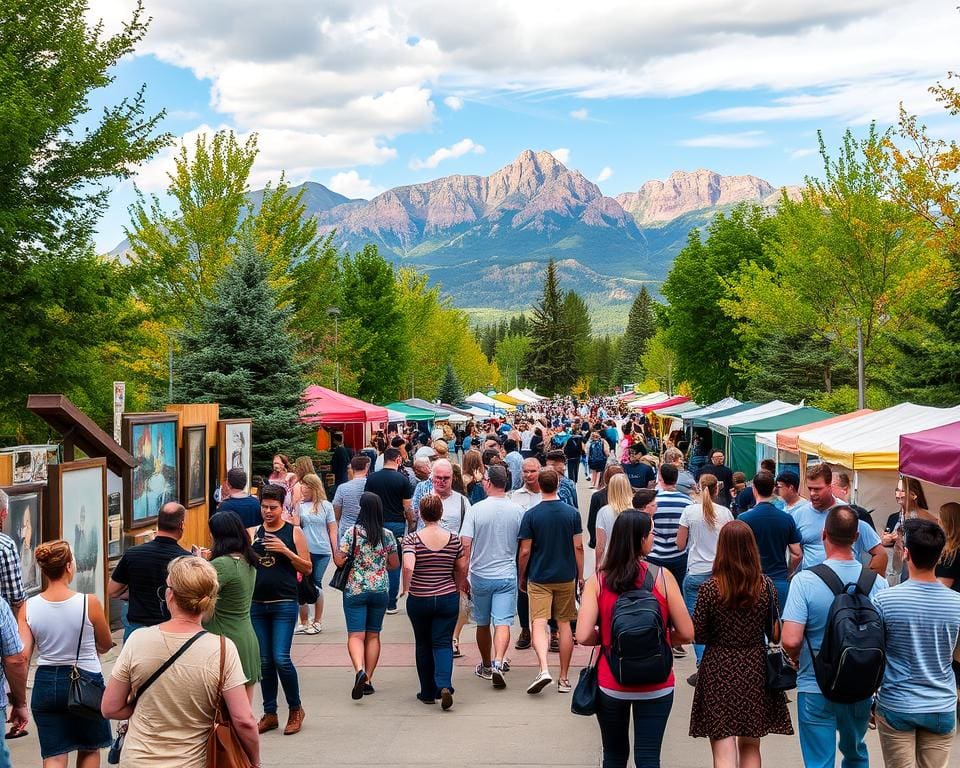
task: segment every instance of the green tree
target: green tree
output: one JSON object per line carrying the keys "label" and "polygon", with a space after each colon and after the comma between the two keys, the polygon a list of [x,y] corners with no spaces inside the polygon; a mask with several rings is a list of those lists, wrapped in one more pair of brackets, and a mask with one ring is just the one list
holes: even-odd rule
{"label": "green tree", "polygon": [[126,300],[130,284],[123,268],[93,254],[92,237],[115,181],[128,178],[139,163],[151,158],[170,138],[156,131],[161,115],[147,116],[143,89],[91,115],[91,94],[112,84],[111,68],[140,42],[148,27],[140,5],[116,35],[104,36],[102,27],[87,25],[87,0],[9,0],[0,6],[0,149],[0,249],[0,323],[6,335],[0,366],[4,392],[0,396],[0,430],[18,440],[47,434],[25,411],[26,396],[32,392],[63,392],[89,409],[103,423],[111,407],[110,369],[121,356],[135,312]]}
{"label": "green tree", "polygon": [[304,406],[302,394],[307,382],[305,378],[306,364],[300,357],[296,338],[289,330],[292,308],[280,306],[277,291],[269,284],[269,265],[265,257],[249,243],[242,245],[222,276],[214,285],[210,298],[203,298],[181,335],[174,398],[183,403],[219,402],[221,418],[253,418],[253,470],[266,474],[276,453],[295,455],[312,452],[310,429],[300,421],[299,415]]}
{"label": "green tree", "polygon": [[626,330],[621,345],[620,356],[613,378],[614,382],[621,383],[635,380],[642,381],[646,376],[642,361],[648,343],[656,331],[656,320],[652,299],[646,287],[642,286],[631,306]]}
{"label": "green tree", "polygon": [[597,391],[602,393],[612,388],[614,370],[616,359],[613,340],[609,334],[605,335],[594,340],[594,349],[592,354],[593,366],[591,373]]}
{"label": "green tree", "polygon": [[572,354],[570,364],[574,369],[573,373],[578,377],[589,372],[591,365],[591,323],[589,311],[585,302],[574,290],[568,290],[564,296],[562,311],[564,322],[570,333],[569,341]]}
{"label": "green tree", "polygon": [[669,394],[673,394],[678,383],[676,378],[677,362],[677,356],[667,341],[665,333],[661,330],[655,333],[646,343],[643,355],[635,369],[633,377],[636,381],[642,381],[648,378],[655,380],[659,388]]}
{"label": "green tree", "polygon": [[828,394],[838,387],[856,385],[856,371],[849,356],[837,355],[828,339],[802,334],[788,334],[772,330],[751,346],[751,352],[740,368],[744,377],[744,394],[747,399],[764,402],[775,399],[797,402]]}
{"label": "green tree", "polygon": [[572,334],[563,312],[563,295],[559,289],[554,261],[550,259],[547,266],[542,298],[534,305],[530,322],[531,349],[526,364],[526,373],[537,389],[550,394],[568,391],[576,379],[571,362],[571,352],[570,345]]}
{"label": "green tree", "polygon": [[436,395],[440,402],[452,405],[457,405],[462,402],[465,395],[463,388],[454,370],[452,362],[448,361],[446,366],[443,380]]}
{"label": "green tree", "polygon": [[496,362],[501,375],[502,386],[505,390],[520,386],[522,380],[521,376],[526,360],[530,354],[531,346],[531,340],[529,336],[511,334],[497,345]]}

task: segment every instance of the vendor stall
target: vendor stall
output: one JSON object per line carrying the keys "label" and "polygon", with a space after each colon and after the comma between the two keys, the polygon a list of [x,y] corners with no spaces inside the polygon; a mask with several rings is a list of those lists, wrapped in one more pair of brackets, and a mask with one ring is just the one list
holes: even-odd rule
{"label": "vendor stall", "polygon": [[834,414],[812,407],[797,407],[792,410],[730,425],[727,430],[727,443],[728,465],[734,471],[743,471],[749,479],[758,468],[756,436],[760,433],[766,433],[822,420]]}
{"label": "vendor stall", "polygon": [[373,430],[386,428],[389,417],[387,409],[334,391],[318,385],[310,385],[305,391],[303,396],[306,406],[301,412],[301,420],[309,424],[328,429],[338,429],[344,433],[344,443],[357,452],[367,444]]}

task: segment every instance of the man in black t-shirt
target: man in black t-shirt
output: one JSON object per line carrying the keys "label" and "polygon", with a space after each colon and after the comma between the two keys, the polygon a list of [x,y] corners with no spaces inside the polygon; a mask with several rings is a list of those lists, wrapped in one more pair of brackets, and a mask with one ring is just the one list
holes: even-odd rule
{"label": "man in black t-shirt", "polygon": [[[383,456],[383,468],[367,476],[364,491],[378,495],[383,507],[384,527],[391,531],[399,544],[406,533],[416,529],[416,521],[412,506],[413,490],[406,475],[400,468],[401,454],[399,448],[391,447],[385,450]],[[389,583],[387,612],[393,614],[397,612],[397,596],[399,592],[401,568],[388,571]]]}
{"label": "man in black t-shirt", "polygon": [[577,483],[579,478],[579,472],[581,460],[584,454],[583,447],[583,437],[579,429],[573,429],[563,445],[563,449],[567,464],[567,476],[573,483]]}
{"label": "man in black t-shirt", "polygon": [[732,500],[731,493],[733,486],[733,473],[731,469],[724,465],[724,451],[715,448],[710,454],[709,461],[700,468],[697,474],[697,480],[704,474],[712,474],[723,484],[717,494],[717,503],[729,508]]}
{"label": "man in black t-shirt", "polygon": [[158,531],[152,541],[128,549],[121,558],[110,579],[108,586],[108,595],[112,598],[119,598],[126,592],[129,605],[124,640],[135,630],[141,627],[157,625],[170,619],[163,595],[159,590],[166,586],[167,569],[169,562],[178,557],[192,555],[177,544],[184,533],[185,508],[177,502],[169,502],[161,508],[157,521]]}
{"label": "man in black t-shirt", "polygon": [[338,486],[348,481],[348,473],[350,462],[353,457],[353,451],[348,447],[343,444],[344,437],[342,432],[335,431],[332,436],[332,441],[333,447],[331,459],[331,470],[334,475],[334,484],[329,495],[332,498]]}

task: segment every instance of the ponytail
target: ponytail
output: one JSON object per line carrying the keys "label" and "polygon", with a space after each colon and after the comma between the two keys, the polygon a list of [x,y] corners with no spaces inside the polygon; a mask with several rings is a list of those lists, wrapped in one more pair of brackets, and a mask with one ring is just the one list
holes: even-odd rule
{"label": "ponytail", "polygon": [[716,495],[718,487],[718,481],[715,475],[707,473],[701,475],[699,482],[701,489],[701,504],[704,518],[710,528],[716,528],[716,512],[713,500]]}

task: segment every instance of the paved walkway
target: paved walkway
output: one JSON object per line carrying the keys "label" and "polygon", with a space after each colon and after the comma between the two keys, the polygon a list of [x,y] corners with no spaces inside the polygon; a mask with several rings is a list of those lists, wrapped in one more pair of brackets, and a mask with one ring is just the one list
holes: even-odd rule
{"label": "paved walkway", "polygon": [[[415,700],[417,688],[410,624],[403,612],[385,618],[381,664],[374,677],[377,693],[356,703],[349,698],[353,676],[345,646],[346,634],[339,593],[328,588],[322,635],[295,637],[294,654],[299,668],[306,719],[302,733],[289,738],[276,731],[263,736],[262,751],[264,766],[363,765],[390,768],[400,766],[473,768],[483,766],[577,766],[596,768],[600,760],[600,736],[595,720],[570,714],[568,694],[559,694],[555,686],[534,697],[524,692],[535,673],[536,661],[533,651],[509,651],[513,670],[507,675],[508,689],[499,692],[472,673],[479,660],[473,625],[466,626],[461,639],[464,658],[457,660],[455,706],[448,713]],[[712,764],[708,740],[687,737],[693,689],[682,681],[694,671],[693,654],[676,662],[678,686],[663,750],[662,765],[673,768],[703,768]],[[796,737],[772,736],[763,739],[763,752],[769,764],[782,768],[803,766]],[[28,737],[9,742],[14,767],[23,768],[41,765],[34,724]],[[578,668],[587,662],[588,648],[576,648],[571,679],[575,681]],[[578,490],[585,521],[590,492],[582,479]],[[871,754],[878,763],[881,755],[874,732],[867,738]],[[113,651],[104,665],[108,670],[117,651]],[[592,567],[592,551],[588,551],[588,568]],[[557,655],[551,654],[554,675]],[[253,706],[259,715],[259,695]],[[795,705],[791,705],[795,725]]]}

